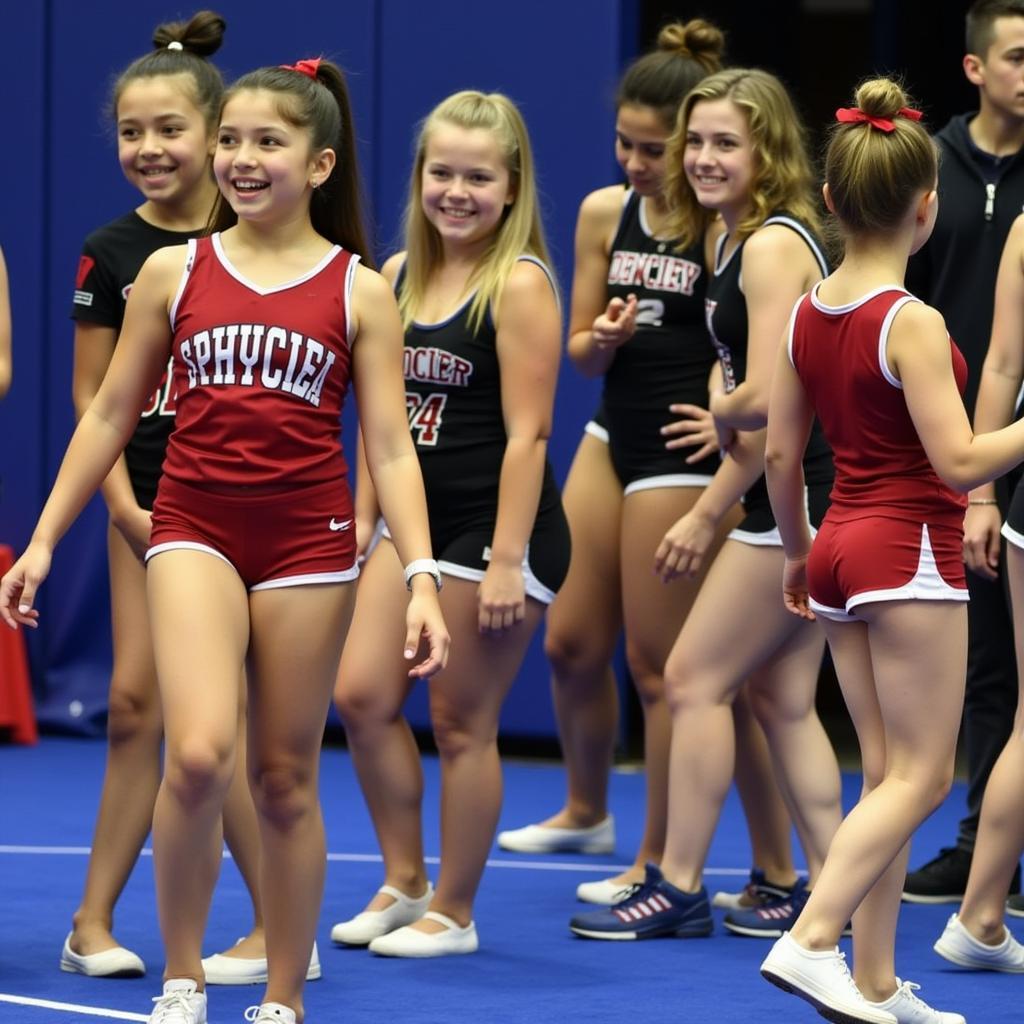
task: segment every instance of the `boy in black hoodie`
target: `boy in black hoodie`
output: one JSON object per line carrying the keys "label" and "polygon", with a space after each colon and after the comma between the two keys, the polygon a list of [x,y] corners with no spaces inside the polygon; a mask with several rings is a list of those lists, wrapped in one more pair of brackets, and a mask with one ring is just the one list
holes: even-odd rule
{"label": "boy in black hoodie", "polygon": [[[1024,207],[1024,0],[977,0],[967,12],[965,69],[966,78],[979,89],[979,111],[955,117],[935,136],[940,149],[938,219],[930,241],[910,263],[907,287],[943,314],[950,333],[966,357],[970,374],[964,400],[972,419],[980,374],[991,331],[996,276],[1003,247],[1011,224]],[[984,791],[992,767],[1011,733],[1018,693],[1012,628],[999,526],[1017,478],[998,480],[993,497],[972,495],[965,523],[965,559],[969,567],[969,658],[963,730],[968,762],[968,814],[960,823],[956,844],[907,876],[903,897],[910,902],[960,902],[966,886]],[[1024,901],[1014,895],[1007,907],[1024,917]],[[1020,893],[1019,867],[1010,892]]]}

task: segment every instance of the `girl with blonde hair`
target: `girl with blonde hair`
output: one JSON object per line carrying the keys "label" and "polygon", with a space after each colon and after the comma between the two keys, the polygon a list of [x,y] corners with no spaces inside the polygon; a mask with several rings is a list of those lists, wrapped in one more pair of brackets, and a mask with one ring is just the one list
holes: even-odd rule
{"label": "girl with blonde hair", "polygon": [[[362,913],[333,927],[333,941],[390,956],[429,957],[473,952],[479,947],[472,907],[502,805],[501,769],[496,742],[500,709],[543,614],[564,579],[569,559],[569,531],[546,453],[560,353],[560,310],[540,222],[533,160],[525,126],[515,105],[503,95],[464,91],[447,98],[425,118],[417,144],[405,222],[406,250],[389,259],[382,270],[397,292],[406,332],[404,362],[409,423],[426,484],[432,543],[444,577],[441,604],[456,641],[447,668],[430,683],[430,712],[441,761],[441,863],[436,892],[426,878],[421,840],[422,777],[418,751],[401,708],[413,682],[392,649],[403,628],[395,601],[403,589],[401,564],[387,532],[368,557],[359,589],[351,641],[345,647],[334,694],[385,861],[385,883]],[[360,519],[371,519],[372,489],[360,480]]]}
{"label": "girl with blonde hair", "polygon": [[[569,925],[577,935],[605,939],[707,935],[714,928],[701,872],[734,771],[735,748],[731,706],[743,683],[769,742],[776,777],[803,846],[812,884],[840,819],[840,779],[835,757],[815,710],[814,700],[824,638],[813,624],[791,621],[777,596],[783,553],[763,481],[764,429],[775,350],[792,303],[828,270],[817,236],[818,218],[812,191],[812,174],[798,117],[782,83],[764,71],[732,69],[705,78],[685,97],[668,151],[668,190],[676,204],[676,233],[682,246],[701,236],[715,216],[721,216],[726,230],[718,239],[706,300],[707,321],[721,366],[723,387],[711,394],[710,409],[726,457],[692,509],[666,532],[656,554],[655,567],[664,580],[700,573],[713,557],[692,610],[676,639],[664,671],[672,720],[666,844],[660,867],[648,863],[645,879],[622,903],[608,911],[576,916]],[[730,910],[725,926],[740,935],[776,935],[793,921],[808,892],[802,879],[791,891],[760,907]],[[817,525],[826,507],[832,472],[828,448],[817,434],[809,450],[804,512]],[[716,556],[712,545],[719,524],[741,498],[745,515]]]}

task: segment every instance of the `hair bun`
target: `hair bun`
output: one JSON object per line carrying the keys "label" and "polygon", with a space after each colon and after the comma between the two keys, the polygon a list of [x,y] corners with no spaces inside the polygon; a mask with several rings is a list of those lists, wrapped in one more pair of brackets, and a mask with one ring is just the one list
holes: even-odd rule
{"label": "hair bun", "polygon": [[910,98],[899,82],[885,77],[864,81],[857,88],[854,100],[855,106],[871,117],[890,119],[895,118],[901,109],[913,105]]}
{"label": "hair bun", "polygon": [[212,11],[204,10],[195,14],[186,22],[172,22],[159,25],[154,31],[153,44],[156,49],[163,49],[173,42],[179,42],[183,49],[205,59],[218,51],[222,43],[227,23],[224,18]]}
{"label": "hair bun", "polygon": [[718,63],[724,51],[725,36],[718,27],[703,19],[695,18],[685,23],[677,21],[664,26],[658,35],[657,44],[658,50],[674,53],[682,57],[692,57],[703,61],[712,60]]}

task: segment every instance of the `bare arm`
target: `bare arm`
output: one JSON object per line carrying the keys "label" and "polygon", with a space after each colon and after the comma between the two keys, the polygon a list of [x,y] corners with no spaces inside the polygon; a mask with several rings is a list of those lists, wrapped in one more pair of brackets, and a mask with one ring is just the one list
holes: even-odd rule
{"label": "bare arm", "polygon": [[[367,467],[402,564],[432,556],[423,480],[406,416],[402,366],[403,333],[395,299],[385,279],[361,265],[357,268],[352,300],[352,313],[356,336],[353,348],[353,376]],[[449,637],[440,612],[434,580],[422,573],[412,577],[405,646],[406,659],[413,659],[422,635],[429,642],[430,652],[425,660],[409,670],[411,676],[426,677],[442,668],[447,660]]]}
{"label": "bare arm", "polygon": [[0,251],[0,401],[4,398],[10,389],[12,378],[12,328],[8,276],[2,251]]}
{"label": "bare arm", "polygon": [[742,253],[742,279],[748,317],[748,353],[745,379],[731,393],[717,392],[712,395],[711,410],[718,422],[726,427],[749,430],[762,428],[767,424],[768,404],[779,341],[797,300],[821,277],[820,270],[805,241],[793,230],[778,224],[763,227],[748,239]]}
{"label": "bare arm", "polygon": [[[981,373],[974,420],[974,431],[979,434],[997,430],[1011,423],[1024,372],[1024,226],[1024,215],[1014,222],[1005,244],[997,278],[992,335]],[[1000,537],[1001,515],[995,503],[994,483],[986,482],[971,491],[970,500],[987,503],[969,506],[965,520],[964,555],[966,564],[976,572],[990,579],[996,579],[1001,545]]]}
{"label": "bare arm", "polygon": [[[115,328],[82,322],[75,325],[72,395],[77,421],[81,419],[98,392],[113,357],[117,336]],[[123,535],[139,558],[143,557],[147,548],[151,529],[151,514],[138,505],[130,481],[125,458],[121,454],[101,488],[112,522]]]}
{"label": "bare arm", "polygon": [[159,381],[168,361],[171,339],[168,311],[182,272],[184,254],[179,247],[157,251],[147,261],[138,275],[128,302],[120,343],[116,348],[108,370],[92,403],[85,409],[70,442],[53,487],[27,549],[0,585],[0,613],[8,624],[34,624],[35,614],[32,609],[36,591],[48,572],[53,548],[109,473],[135,427],[143,405]]}
{"label": "bare arm", "polygon": [[996,431],[977,435],[973,433],[954,378],[949,340],[942,317],[934,310],[919,303],[908,303],[895,315],[889,335],[888,358],[890,369],[902,381],[907,407],[930,462],[944,482],[957,491],[966,492],[1005,473],[1024,458],[1024,421],[1019,421]]}
{"label": "bare arm", "polygon": [[525,586],[522,565],[539,506],[558,371],[561,325],[557,301],[547,275],[535,264],[523,260],[517,264],[505,286],[496,309],[497,351],[501,376],[501,398],[507,441],[500,472],[497,515],[491,547],[491,560],[479,591],[479,626],[482,631],[507,629],[523,619],[525,612]]}
{"label": "bare arm", "polygon": [[607,300],[607,284],[609,265],[609,247],[621,213],[624,194],[622,187],[611,186],[589,194],[581,205],[576,228],[574,273],[570,307],[568,353],[578,370],[585,376],[591,378],[604,374],[614,360],[616,349],[630,339],[635,329],[637,302],[633,296],[628,303],[620,299]]}
{"label": "bare arm", "polygon": [[783,587],[785,606],[795,614],[810,619],[814,617],[810,610],[806,578],[806,562],[811,546],[811,537],[805,511],[803,459],[814,418],[814,411],[798,376],[790,360],[786,346],[782,346],[778,353],[770,401],[765,458],[765,473],[773,512],[786,552]]}

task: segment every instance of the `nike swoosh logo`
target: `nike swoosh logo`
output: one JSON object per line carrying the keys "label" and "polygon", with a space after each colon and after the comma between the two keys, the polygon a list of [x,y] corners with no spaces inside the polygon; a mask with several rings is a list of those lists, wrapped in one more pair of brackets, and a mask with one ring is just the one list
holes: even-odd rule
{"label": "nike swoosh logo", "polygon": [[332,531],[342,531],[348,529],[350,526],[352,521],[351,519],[340,522],[333,518],[329,521],[329,529]]}

